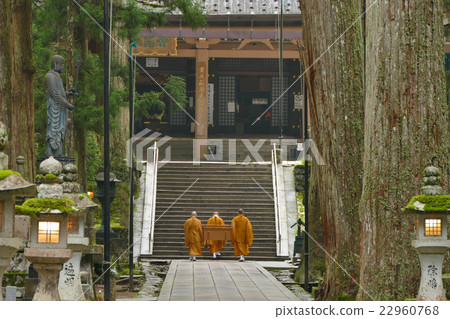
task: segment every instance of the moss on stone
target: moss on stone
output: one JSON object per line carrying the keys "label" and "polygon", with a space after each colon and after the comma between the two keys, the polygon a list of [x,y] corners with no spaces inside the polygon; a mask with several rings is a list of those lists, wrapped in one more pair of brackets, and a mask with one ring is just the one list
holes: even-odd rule
{"label": "moss on stone", "polygon": [[51,183],[56,181],[56,182],[60,181],[58,177],[59,176],[57,176],[53,174],[46,174],[45,176],[40,174],[39,174],[37,175],[36,176],[36,180],[42,183]]}
{"label": "moss on stone", "polygon": [[17,175],[17,176],[21,177],[21,174],[17,172],[10,170],[0,170],[0,180],[2,180],[13,174]]}
{"label": "moss on stone", "polygon": [[17,212],[22,214],[34,216],[37,214],[43,214],[51,212],[53,210],[59,210],[60,212],[69,214],[76,211],[75,204],[72,200],[64,198],[57,199],[37,198],[33,198],[24,202],[23,205],[16,205],[15,207]]}
{"label": "moss on stone", "polygon": [[[419,195],[413,197],[408,204],[402,211],[408,210],[406,209],[421,212],[439,212],[450,211],[450,195],[437,195],[433,196],[425,195]],[[418,203],[423,204],[418,207]]]}

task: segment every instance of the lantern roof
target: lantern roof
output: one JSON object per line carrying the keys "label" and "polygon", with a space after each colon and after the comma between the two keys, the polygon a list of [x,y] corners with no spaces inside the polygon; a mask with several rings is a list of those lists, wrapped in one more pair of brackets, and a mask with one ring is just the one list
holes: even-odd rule
{"label": "lantern roof", "polygon": [[[95,178],[96,181],[105,181],[105,177],[104,172],[101,172],[97,174]],[[121,182],[121,181],[117,179],[114,173],[110,172],[109,176],[110,182]]]}
{"label": "lantern roof", "polygon": [[91,198],[87,194],[73,193],[66,193],[65,192],[64,197],[69,199],[73,201],[78,209],[84,212],[87,212],[92,210],[96,210],[99,206],[93,202]]}
{"label": "lantern roof", "polygon": [[23,179],[19,173],[14,171],[8,170],[0,170],[0,193],[12,193],[18,196],[35,196],[37,192],[36,185],[30,183]]}
{"label": "lantern roof", "polygon": [[404,209],[404,212],[409,213],[427,213],[429,214],[433,213],[446,214],[450,214],[450,195],[419,195],[413,197],[408,204]]}
{"label": "lantern roof", "polygon": [[441,174],[439,169],[435,167],[430,166],[425,169],[423,181],[425,185],[421,188],[422,192],[422,195],[414,196],[403,210],[406,213],[412,213],[419,214],[417,213],[438,214],[450,214],[450,195],[442,195],[442,187],[440,186],[441,180]]}
{"label": "lantern roof", "polygon": [[75,205],[74,201],[70,199],[66,198],[31,198],[26,201],[21,205],[16,205],[15,208],[18,214],[35,216],[38,215],[61,215],[65,214],[76,215],[80,213],[80,211]]}

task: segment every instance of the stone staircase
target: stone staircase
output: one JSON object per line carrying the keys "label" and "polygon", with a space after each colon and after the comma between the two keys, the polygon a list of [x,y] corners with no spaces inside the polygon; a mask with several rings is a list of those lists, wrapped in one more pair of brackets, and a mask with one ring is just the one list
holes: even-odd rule
{"label": "stone staircase", "polygon": [[[191,163],[169,163],[158,170],[155,225],[153,252],[152,258],[184,258],[188,256],[188,250],[184,243],[184,234],[183,225],[193,210],[197,211],[199,218],[204,225],[215,210],[219,212],[225,223],[230,226],[232,218],[236,216],[238,208],[243,208],[253,227],[254,241],[250,249],[249,259],[276,259],[276,238],[271,164],[259,165],[254,163],[246,165],[233,165],[218,163],[202,163],[198,166]],[[222,252],[223,258],[234,258],[234,249],[228,241]],[[203,256],[210,258],[207,250],[203,247]]]}

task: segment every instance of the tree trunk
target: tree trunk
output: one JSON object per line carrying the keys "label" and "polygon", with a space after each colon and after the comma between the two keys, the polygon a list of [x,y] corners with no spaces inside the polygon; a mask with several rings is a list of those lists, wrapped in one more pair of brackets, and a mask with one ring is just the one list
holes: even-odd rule
{"label": "tree trunk", "polygon": [[[87,165],[86,142],[86,126],[82,119],[77,116],[77,108],[79,107],[81,114],[84,112],[83,105],[75,105],[76,107],[74,111],[72,120],[73,126],[72,130],[73,134],[72,141],[72,145],[73,149],[76,154],[78,173],[78,181],[81,185],[84,191],[87,191]],[[76,24],[76,32],[74,29],[73,33],[75,44],[79,52],[84,65],[85,65],[88,58],[88,49],[86,43],[86,27],[82,20]],[[78,80],[78,91],[82,92],[86,92],[87,83],[88,79],[82,69]],[[75,6],[74,15],[78,15],[82,14],[77,6]],[[70,13],[68,18],[70,21]],[[68,22],[68,26],[72,23]],[[73,2],[69,0],[68,3]]]}
{"label": "tree trunk", "polygon": [[76,149],[75,149],[77,156],[78,178],[78,182],[83,186],[83,192],[87,192],[87,165],[86,142],[86,133],[85,128],[76,126],[74,128],[74,138],[77,142],[75,143]]}
{"label": "tree trunk", "polygon": [[33,77],[35,72],[35,68],[33,60],[32,39],[32,0],[11,0],[12,10],[12,38],[13,66],[11,80],[11,89],[12,93],[10,127],[11,125],[10,161],[14,170],[16,166],[15,160],[17,156],[21,155],[25,157],[24,173],[26,178],[30,181],[34,181],[35,173],[34,127],[34,110]]}
{"label": "tree trunk", "polygon": [[[364,126],[363,101],[363,43],[361,22],[358,18],[361,10],[359,2],[353,0],[321,1],[300,0],[304,30],[305,56],[305,70],[309,69],[307,73],[308,99],[310,103],[311,135],[325,163],[322,167],[318,165],[317,158],[313,158],[312,184],[316,186],[319,196],[315,197],[318,202],[311,202],[311,215],[321,215],[323,226],[323,243],[326,251],[323,299],[335,300],[355,298],[358,288],[352,278],[357,280],[359,275],[359,227],[358,208],[361,191],[363,130]],[[310,232],[311,236],[315,236],[315,232]]]}
{"label": "tree trunk", "polygon": [[[448,182],[449,172],[449,134],[448,111],[445,104],[443,59],[444,45],[442,0],[394,0],[390,1],[378,1],[366,14],[366,74],[364,172],[363,191],[360,204],[361,240],[360,284],[367,292],[359,290],[358,299],[403,300],[407,297],[415,297],[418,287],[420,272],[418,256],[410,244],[415,232],[415,219],[401,212],[411,197],[420,193],[424,168],[432,163],[443,171],[443,180]],[[371,5],[373,0],[366,0],[366,7]]]}
{"label": "tree trunk", "polygon": [[12,54],[11,31],[11,9],[9,0],[0,0],[0,121],[5,124],[8,130],[8,134],[10,135],[10,127],[11,107],[10,109],[11,101],[11,78]]}
{"label": "tree trunk", "polygon": [[[70,91],[73,87],[74,83],[75,69],[75,62],[73,57],[75,45],[75,26],[74,22],[75,6],[73,0],[67,0],[67,36],[66,57],[65,61],[66,67],[66,91]],[[73,111],[68,111],[68,117],[66,134],[65,145],[65,155],[69,157],[73,157],[74,153],[74,139],[73,116]],[[72,95],[69,99],[69,102],[74,105],[74,99],[75,99]]]}

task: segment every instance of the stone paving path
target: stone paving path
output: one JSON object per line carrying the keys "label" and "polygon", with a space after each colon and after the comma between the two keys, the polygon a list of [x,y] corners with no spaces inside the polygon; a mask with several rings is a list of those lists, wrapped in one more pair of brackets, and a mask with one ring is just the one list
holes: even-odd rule
{"label": "stone paving path", "polygon": [[187,261],[174,260],[171,264],[165,280],[158,301],[279,301],[300,300],[298,297],[285,287],[274,277],[260,265],[255,262],[247,261],[242,263],[235,261],[207,261],[199,260],[195,262]]}

